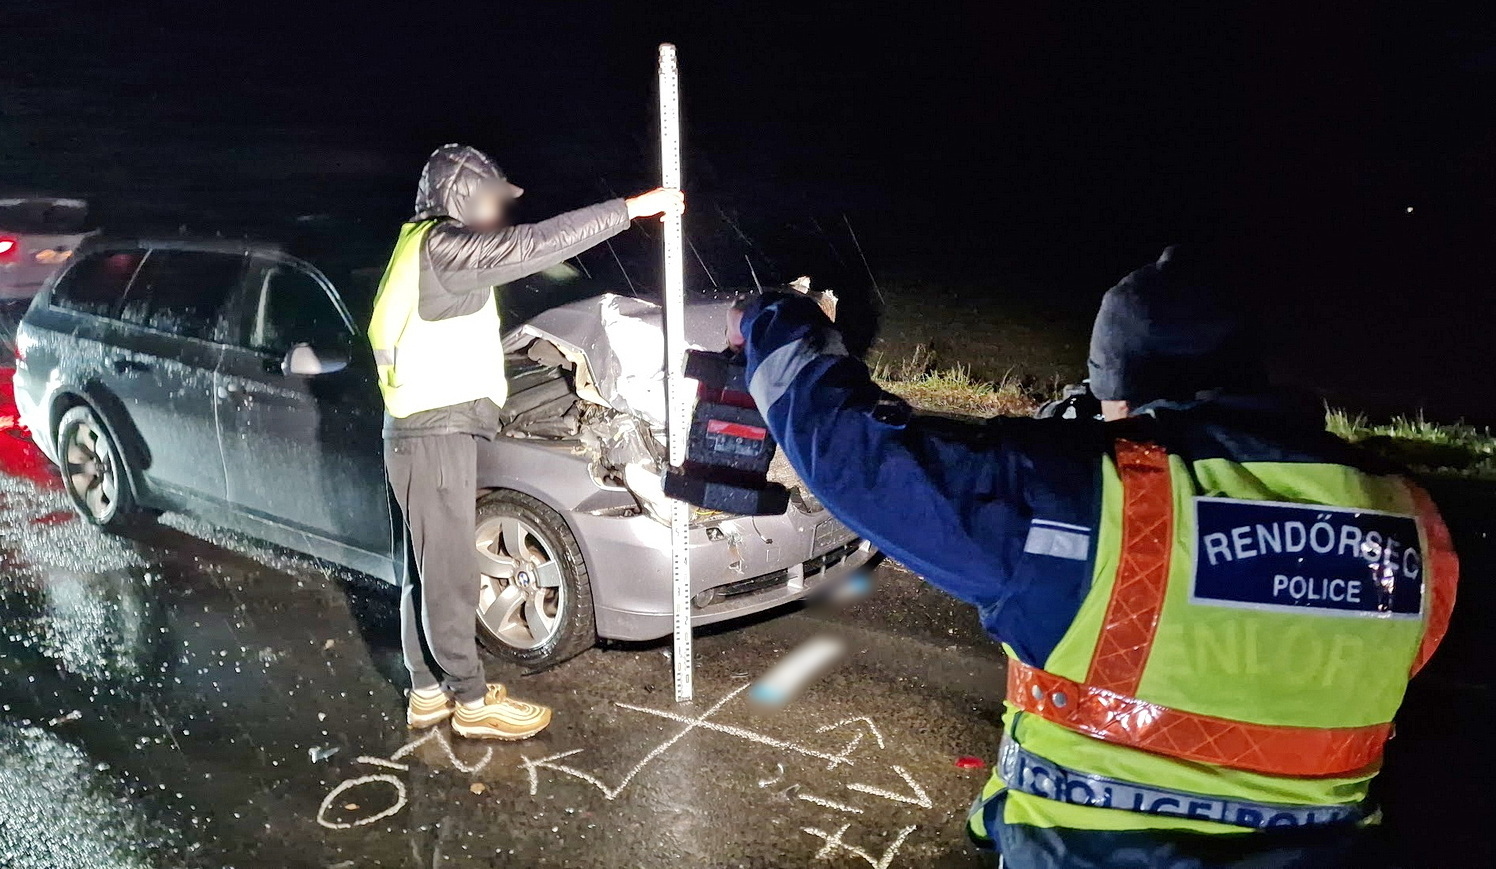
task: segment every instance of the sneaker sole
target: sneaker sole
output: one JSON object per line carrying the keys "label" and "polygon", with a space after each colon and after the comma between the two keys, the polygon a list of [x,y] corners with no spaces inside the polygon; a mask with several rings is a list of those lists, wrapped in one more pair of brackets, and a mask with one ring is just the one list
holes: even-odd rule
{"label": "sneaker sole", "polygon": [[411,730],[427,729],[442,723],[453,716],[453,710],[447,710],[440,713],[433,713],[422,716],[407,716],[407,727]]}
{"label": "sneaker sole", "polygon": [[501,731],[480,727],[470,727],[458,724],[454,719],[452,726],[452,731],[465,738],[505,741],[520,741],[534,737],[545,730],[550,725],[550,720],[548,719],[533,730],[517,733],[510,731]]}

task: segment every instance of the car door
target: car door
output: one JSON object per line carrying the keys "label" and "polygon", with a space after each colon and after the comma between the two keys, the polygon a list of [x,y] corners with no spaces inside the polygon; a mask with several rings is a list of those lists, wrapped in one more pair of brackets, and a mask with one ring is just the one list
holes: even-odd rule
{"label": "car door", "polygon": [[152,248],[147,251],[127,289],[116,316],[120,326],[113,332],[105,382],[129,416],[145,452],[143,475],[150,488],[166,496],[188,496],[222,501],[226,487],[214,396],[214,379],[228,324],[229,301],[240,284],[246,258],[242,252]]}
{"label": "car door", "polygon": [[[372,357],[325,279],[307,265],[288,257],[253,255],[246,275],[240,336],[222,355],[216,389],[224,424],[224,444],[229,500],[258,516],[375,554],[389,555],[392,521],[383,466],[380,405]],[[325,373],[297,374],[288,363],[288,354],[299,345],[320,360]]]}

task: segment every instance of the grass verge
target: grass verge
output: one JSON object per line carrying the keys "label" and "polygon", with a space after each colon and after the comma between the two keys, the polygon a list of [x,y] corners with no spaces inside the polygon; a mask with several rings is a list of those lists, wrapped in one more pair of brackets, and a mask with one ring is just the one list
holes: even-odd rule
{"label": "grass verge", "polygon": [[1031,380],[1007,372],[995,382],[973,376],[969,367],[961,364],[937,368],[934,353],[925,345],[917,345],[911,355],[896,362],[880,361],[873,367],[873,376],[881,387],[896,394],[920,410],[977,417],[1031,415],[1054,389],[1047,390]]}
{"label": "grass verge", "polygon": [[[924,411],[979,417],[1031,415],[1042,403],[1055,395],[1062,384],[1057,376],[1046,384],[1008,372],[995,381],[977,378],[964,363],[941,367],[928,345],[917,345],[909,355],[891,363],[886,356],[874,366],[873,374],[879,385]],[[1396,417],[1385,423],[1371,423],[1366,417],[1330,407],[1326,413],[1326,428],[1336,435],[1364,447],[1414,471],[1427,474],[1496,482],[1496,437],[1491,431],[1462,423],[1446,424],[1433,422],[1421,417]]]}
{"label": "grass verge", "polygon": [[1395,417],[1389,423],[1373,424],[1361,415],[1352,415],[1342,410],[1328,409],[1326,417],[1328,431],[1380,454],[1415,471],[1436,475],[1496,481],[1496,437],[1488,430],[1461,423],[1445,424],[1431,422],[1421,417]]}

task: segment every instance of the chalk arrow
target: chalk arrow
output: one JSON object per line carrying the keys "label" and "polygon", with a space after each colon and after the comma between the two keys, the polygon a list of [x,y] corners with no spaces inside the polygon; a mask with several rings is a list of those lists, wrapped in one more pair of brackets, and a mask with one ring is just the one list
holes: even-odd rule
{"label": "chalk arrow", "polygon": [[884,738],[870,717],[860,716],[846,719],[825,725],[817,729],[816,733],[826,733],[842,727],[860,724],[864,726],[869,734],[874,737],[877,745],[880,749],[885,747]]}
{"label": "chalk arrow", "polygon": [[522,755],[520,765],[528,775],[531,795],[535,795],[538,791],[539,782],[538,769],[546,769],[565,774],[593,785],[610,801],[614,799],[623,786],[616,789],[611,789],[597,777],[583,771],[555,762],[581,753],[584,749],[574,749],[534,760]]}
{"label": "chalk arrow", "polygon": [[932,808],[933,804],[926,792],[910,775],[903,767],[895,765],[891,768],[903,779],[910,790],[910,794],[907,795],[860,783],[853,783],[845,785],[848,789],[891,800],[917,806],[926,809]]}

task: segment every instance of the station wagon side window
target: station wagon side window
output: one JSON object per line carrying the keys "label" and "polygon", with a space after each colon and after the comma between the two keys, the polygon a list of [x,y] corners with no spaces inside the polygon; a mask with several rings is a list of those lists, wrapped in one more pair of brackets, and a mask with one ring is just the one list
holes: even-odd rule
{"label": "station wagon side window", "polygon": [[62,275],[52,292],[51,304],[71,310],[107,317],[113,316],[144,256],[144,251],[123,251],[119,252],[98,252],[85,257]]}
{"label": "station wagon side window", "polygon": [[229,338],[225,315],[226,307],[242,276],[245,258],[240,254],[205,251],[154,249],[147,255],[130,287],[120,312],[120,319],[153,329],[204,340],[222,342]]}
{"label": "station wagon side window", "polygon": [[285,354],[294,344],[305,343],[317,349],[348,350],[353,336],[324,286],[314,275],[295,264],[256,256],[251,267],[248,296],[249,314],[249,347],[276,356]]}

